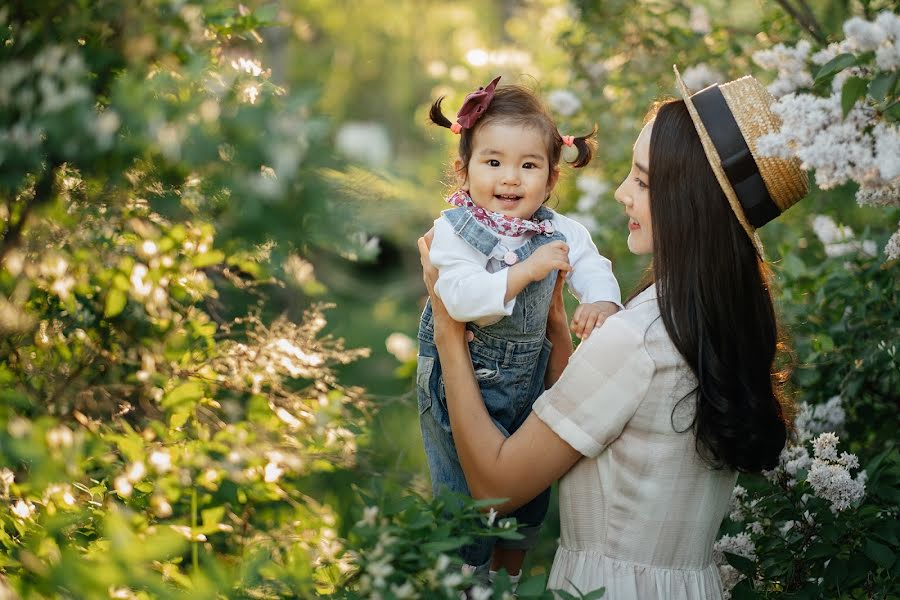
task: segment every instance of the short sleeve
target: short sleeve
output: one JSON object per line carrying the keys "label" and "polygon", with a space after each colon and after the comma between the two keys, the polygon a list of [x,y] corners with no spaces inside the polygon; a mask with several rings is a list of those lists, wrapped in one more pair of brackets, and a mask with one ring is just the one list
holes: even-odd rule
{"label": "short sleeve", "polygon": [[644,347],[644,331],[628,320],[628,310],[611,317],[584,342],[576,350],[558,381],[538,398],[533,409],[537,416],[565,441],[584,456],[595,457],[620,435],[637,410],[648,390],[655,371],[655,363]]}

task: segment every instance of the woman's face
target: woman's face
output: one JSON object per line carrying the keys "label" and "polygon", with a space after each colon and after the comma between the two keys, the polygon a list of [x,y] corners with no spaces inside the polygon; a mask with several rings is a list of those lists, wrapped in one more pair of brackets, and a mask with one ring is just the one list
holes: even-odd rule
{"label": "woman's face", "polygon": [[649,150],[653,121],[649,121],[643,128],[633,148],[633,158],[630,173],[615,191],[615,199],[624,206],[626,214],[629,218],[628,225],[629,230],[628,245],[630,252],[640,255],[653,253],[653,245],[652,228],[650,211],[649,168]]}

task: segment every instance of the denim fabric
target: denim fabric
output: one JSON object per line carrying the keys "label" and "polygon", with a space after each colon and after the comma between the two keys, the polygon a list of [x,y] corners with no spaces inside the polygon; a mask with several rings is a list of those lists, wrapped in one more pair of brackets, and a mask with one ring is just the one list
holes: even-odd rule
{"label": "denim fabric", "polygon": [[[555,270],[541,281],[531,283],[517,297],[512,314],[489,326],[481,327],[469,323],[465,326],[475,337],[468,343],[476,377],[487,409],[496,426],[506,437],[517,430],[526,419],[534,402],[544,389],[544,378],[551,347],[545,335],[550,301],[557,274]],[[434,341],[432,310],[429,300],[422,314],[418,335],[417,398],[423,441],[431,475],[433,492],[436,496],[445,490],[470,495],[457,454],[451,431],[442,374]],[[534,546],[549,503],[549,488],[508,516],[516,517],[524,540],[496,540],[501,547],[527,550]],[[488,257],[501,241],[494,233],[477,222],[465,208],[454,208],[443,213],[463,239]],[[495,540],[481,539],[461,550],[462,557],[469,565],[483,565],[490,557]],[[519,262],[527,258],[542,245],[556,240],[565,241],[565,236],[557,233],[535,235],[515,251]],[[538,219],[552,219],[553,212],[543,207],[535,214]]]}

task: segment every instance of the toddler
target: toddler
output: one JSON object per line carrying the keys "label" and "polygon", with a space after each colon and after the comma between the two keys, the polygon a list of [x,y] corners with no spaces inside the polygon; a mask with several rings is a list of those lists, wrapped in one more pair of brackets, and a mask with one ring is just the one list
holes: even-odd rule
{"label": "toddler", "polygon": [[[572,166],[584,167],[593,156],[589,136],[561,136],[539,98],[521,86],[497,86],[500,77],[467,96],[454,124],[441,113],[442,97],[431,106],[430,120],[460,135],[459,150],[453,165],[459,189],[447,199],[454,206],[437,218],[429,257],[440,273],[434,289],[454,319],[467,323],[467,337],[477,379],[487,408],[497,427],[508,436],[525,421],[536,398],[545,390],[544,377],[550,354],[550,342],[544,338],[549,307],[558,271],[565,271],[567,284],[580,303],[573,316],[572,330],[583,339],[621,306],[620,291],[609,261],[600,255],[584,226],[544,206],[559,178],[559,160],[564,145],[579,149]],[[435,495],[445,491],[470,494],[452,439],[437,351],[434,345],[430,302],[422,314],[418,336],[417,396],[423,439]],[[549,489],[508,516],[516,517],[522,540],[480,540],[462,549],[462,557],[479,578],[504,567],[517,582],[526,551],[535,545],[549,502]]]}

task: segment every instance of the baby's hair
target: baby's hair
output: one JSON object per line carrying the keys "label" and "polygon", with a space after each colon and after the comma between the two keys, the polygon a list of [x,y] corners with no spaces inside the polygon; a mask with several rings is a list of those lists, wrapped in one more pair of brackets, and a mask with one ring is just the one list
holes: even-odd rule
{"label": "baby's hair", "polygon": [[[471,158],[474,134],[481,127],[489,122],[500,121],[535,127],[545,137],[551,170],[556,168],[559,162],[564,141],[549,113],[545,107],[534,93],[520,85],[506,85],[497,88],[491,102],[472,128],[460,130],[459,157],[466,169]],[[593,137],[597,131],[596,124],[592,131],[585,135],[573,137],[573,145],[578,151],[576,158],[568,163],[575,168],[579,168],[588,164],[593,157],[594,145]],[[429,112],[430,121],[439,126],[450,129],[454,125],[442,112],[441,105],[444,97],[440,96],[432,105]]]}

